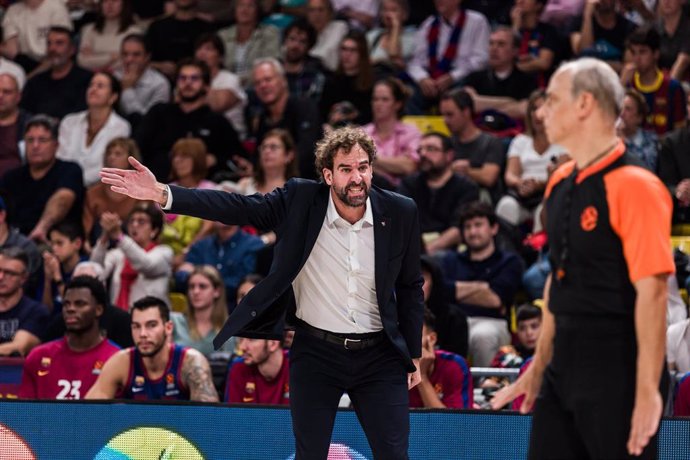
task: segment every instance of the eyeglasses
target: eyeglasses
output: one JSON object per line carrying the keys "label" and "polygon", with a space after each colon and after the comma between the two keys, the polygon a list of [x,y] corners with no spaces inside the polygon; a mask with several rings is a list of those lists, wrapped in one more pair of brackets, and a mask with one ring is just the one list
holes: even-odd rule
{"label": "eyeglasses", "polygon": [[419,146],[416,150],[417,153],[420,154],[424,152],[429,152],[434,153],[443,152],[443,149],[435,146]]}
{"label": "eyeglasses", "polygon": [[24,271],[20,272],[19,272],[12,270],[0,268],[0,272],[3,276],[14,277],[18,277],[24,274]]}
{"label": "eyeglasses", "polygon": [[283,146],[279,144],[261,144],[259,147],[259,151],[277,151],[283,148]]}

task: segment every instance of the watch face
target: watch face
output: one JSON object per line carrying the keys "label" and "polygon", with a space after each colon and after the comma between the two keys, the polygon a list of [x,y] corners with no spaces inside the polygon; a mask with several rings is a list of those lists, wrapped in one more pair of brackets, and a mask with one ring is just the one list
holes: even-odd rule
{"label": "watch face", "polygon": [[192,443],[177,433],[166,429],[154,427],[139,427],[124,431],[113,438],[99,451],[94,460],[204,460],[204,456],[200,452]]}

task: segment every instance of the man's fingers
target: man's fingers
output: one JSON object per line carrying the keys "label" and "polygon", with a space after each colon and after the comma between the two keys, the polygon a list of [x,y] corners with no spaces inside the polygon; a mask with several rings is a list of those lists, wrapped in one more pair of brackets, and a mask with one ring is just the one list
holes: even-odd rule
{"label": "man's fingers", "polygon": [[491,400],[491,407],[495,410],[499,410],[518,396],[519,396],[517,387],[513,384],[511,384],[496,393]]}
{"label": "man's fingers", "polygon": [[133,156],[129,156],[128,159],[129,163],[133,166],[135,170],[140,171],[147,171],[146,167],[142,164],[135,158]]}
{"label": "man's fingers", "polygon": [[536,395],[530,393],[530,392],[526,392],[528,393],[525,393],[525,397],[520,407],[520,413],[525,414],[529,413],[532,409],[534,405]]}

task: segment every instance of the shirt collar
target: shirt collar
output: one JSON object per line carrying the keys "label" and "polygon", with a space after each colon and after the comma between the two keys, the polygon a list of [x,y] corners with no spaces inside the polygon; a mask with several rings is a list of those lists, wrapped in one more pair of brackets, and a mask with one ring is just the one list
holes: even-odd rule
{"label": "shirt collar", "polygon": [[328,205],[326,219],[326,223],[330,226],[335,224],[336,222],[341,221],[353,226],[361,226],[365,223],[373,227],[373,214],[371,208],[371,200],[368,196],[365,205],[365,212],[363,218],[358,221],[354,224],[350,224],[338,214],[332,195],[332,191],[329,190],[328,197]]}

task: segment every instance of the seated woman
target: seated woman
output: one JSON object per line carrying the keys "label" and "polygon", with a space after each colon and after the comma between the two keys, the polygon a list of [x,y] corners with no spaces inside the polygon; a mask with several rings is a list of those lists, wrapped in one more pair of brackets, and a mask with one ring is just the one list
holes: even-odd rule
{"label": "seated woman", "polygon": [[112,139],[119,137],[130,137],[130,124],[115,112],[121,92],[121,87],[119,81],[109,73],[98,72],[93,75],[86,93],[87,110],[67,115],[60,124],[59,131],[59,145],[57,155],[59,159],[76,162],[82,167],[84,183],[87,187],[94,184],[100,180],[99,172],[103,166],[105,148]]}
{"label": "seated woman", "polygon": [[386,179],[393,187],[397,186],[404,177],[416,171],[419,158],[417,151],[422,134],[416,126],[400,121],[408,94],[408,90],[401,81],[393,77],[389,77],[377,82],[374,86],[371,104],[373,116],[373,122],[364,126],[364,131],[372,137],[376,145],[377,155],[374,165],[374,173]]}
{"label": "seated woman", "polygon": [[221,185],[226,189],[247,195],[258,193],[266,194],[277,188],[283,187],[288,180],[299,175],[298,174],[294,140],[288,131],[283,129],[275,129],[267,132],[258,148],[259,156],[257,164],[252,176],[241,179],[238,183],[225,182]]}
{"label": "seated woman", "polygon": [[120,48],[123,38],[132,33],[141,33],[140,29],[134,25],[134,21],[131,0],[101,0],[96,19],[94,23],[86,24],[81,30],[80,48],[77,57],[77,61],[80,66],[93,71],[106,70],[111,70],[120,59]]}
{"label": "seated woman", "polygon": [[397,76],[406,70],[406,62],[411,61],[414,51],[415,30],[413,26],[404,26],[409,16],[409,6],[407,0],[382,0],[380,9],[379,20],[380,26],[369,31],[366,35],[370,51],[370,57],[377,77],[392,76]]}
{"label": "seated woman", "polygon": [[545,93],[541,90],[537,90],[530,96],[525,120],[526,124],[526,133],[516,136],[511,143],[508,152],[508,159],[504,179],[509,192],[499,200],[496,207],[496,214],[508,223],[517,227],[532,217],[535,232],[541,230],[541,222],[537,217],[540,212],[542,199],[550,171],[553,165],[567,158],[567,152],[559,146],[550,144],[546,136],[543,121],[536,117],[535,113],[545,101]]}
{"label": "seated woman", "polygon": [[[208,357],[214,350],[212,340],[224,324],[228,315],[225,289],[220,273],[210,265],[196,266],[188,279],[187,298],[187,310],[184,314],[175,312],[171,316],[174,325],[173,334],[173,339],[175,343],[194,348]],[[233,338],[224,344],[220,351],[234,352],[235,340]]]}
{"label": "seated woman", "polygon": [[[168,246],[156,243],[163,225],[163,216],[158,206],[152,203],[147,203],[133,209],[127,220],[127,234],[122,232],[122,221],[118,215],[111,212],[104,212],[99,220],[103,232],[92,252],[90,260],[103,265],[105,277],[109,280],[111,304],[128,312],[131,304],[146,296],[153,296],[163,299],[168,299],[169,279],[172,273],[173,250]],[[107,250],[110,243],[114,245],[113,249]]]}
{"label": "seated woman", "polygon": [[[184,138],[177,141],[172,147],[171,178],[170,184],[182,186],[188,188],[215,189],[218,185],[206,179],[207,171],[206,155],[207,151],[204,143],[198,138]],[[175,253],[174,268],[184,261],[184,255],[191,244],[212,233],[214,223],[195,217],[165,213],[165,223],[161,237],[161,242],[170,246]]]}
{"label": "seated woman", "polygon": [[324,88],[320,107],[323,120],[327,120],[333,128],[345,123],[365,124],[372,120],[371,99],[374,81],[373,70],[369,57],[368,47],[365,36],[361,32],[351,31],[341,41],[339,53],[340,61],[336,72],[327,79]]}

